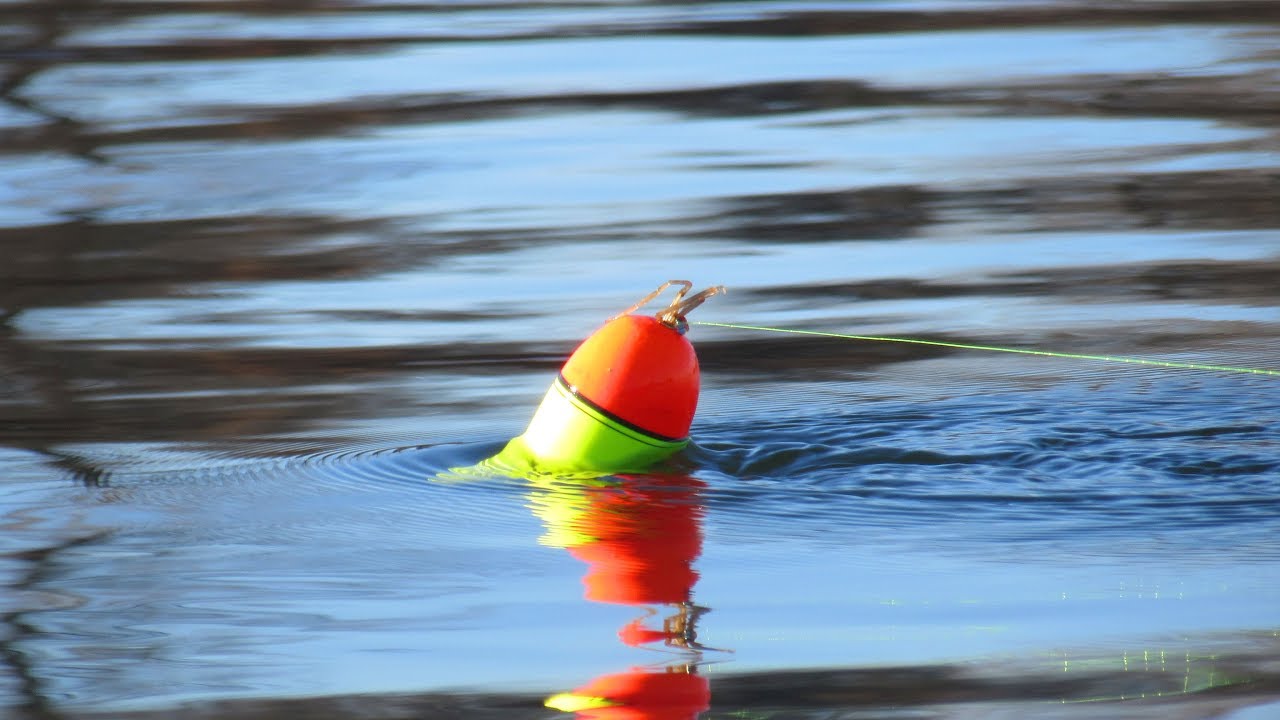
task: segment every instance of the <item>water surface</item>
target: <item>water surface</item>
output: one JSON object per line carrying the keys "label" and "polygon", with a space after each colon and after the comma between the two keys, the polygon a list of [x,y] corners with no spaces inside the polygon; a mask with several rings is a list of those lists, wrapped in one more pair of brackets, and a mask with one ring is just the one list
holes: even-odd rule
{"label": "water surface", "polygon": [[1280,384],[1269,374],[1194,371],[696,326],[690,332],[703,364],[703,394],[690,448],[650,474],[580,482],[456,475],[520,432],[565,356],[600,323],[670,277],[729,286],[692,319],[1280,370],[1279,9],[1271,2],[1033,3],[795,1],[706,3],[0,2],[0,683],[0,708],[12,718],[181,717],[562,717],[567,695],[646,687],[622,706],[653,717],[1272,718],[1280,701]]}

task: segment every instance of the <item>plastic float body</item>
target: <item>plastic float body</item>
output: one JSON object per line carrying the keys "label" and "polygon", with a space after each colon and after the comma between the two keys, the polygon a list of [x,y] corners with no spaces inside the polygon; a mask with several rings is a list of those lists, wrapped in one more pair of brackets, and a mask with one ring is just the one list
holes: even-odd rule
{"label": "plastic float body", "polygon": [[[570,355],[524,432],[487,463],[490,468],[517,475],[530,471],[556,474],[638,472],[671,455],[688,444],[689,430],[697,406],[700,379],[697,355],[684,333],[688,326],[683,314],[723,288],[712,287],[681,303],[682,291],[671,307],[655,316],[626,314],[613,318],[589,337]],[[673,283],[667,283],[635,306],[633,310]]]}

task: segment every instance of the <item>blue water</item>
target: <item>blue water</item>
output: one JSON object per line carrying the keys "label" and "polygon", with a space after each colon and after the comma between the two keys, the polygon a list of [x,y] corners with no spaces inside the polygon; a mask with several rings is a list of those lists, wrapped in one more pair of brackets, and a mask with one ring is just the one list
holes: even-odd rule
{"label": "blue water", "polygon": [[1280,184],[1275,9],[1249,1],[1093,8],[1057,3],[871,2],[420,4],[353,0],[306,8],[263,0],[245,4],[97,4],[94,11],[0,2],[0,684],[0,716],[26,718],[375,717],[452,717],[567,717],[544,700],[620,676],[700,682],[710,698],[666,717],[1211,718],[1272,718],[1280,692],[1280,381],[1277,377],[786,334],[694,324],[689,335],[702,361],[702,394],[689,448],[646,475],[576,480],[462,474],[521,432],[567,354],[605,320],[669,278],[728,286],[691,320],[1279,370]]}
{"label": "blue water", "polygon": [[[928,400],[872,398],[855,383],[767,384],[747,407],[713,381],[693,446],[661,472],[695,479],[703,540],[692,597],[710,610],[698,630],[711,678],[732,671],[1009,660],[1045,664],[1047,656],[1113,657],[1135,653],[1198,654],[1232,638],[1270,633],[1279,592],[1276,389],[1268,378],[1108,370],[1038,388],[991,387],[985,382]],[[58,669],[44,677],[42,691],[75,707],[154,705],[206,697],[397,691],[444,688],[533,690],[566,689],[600,672],[682,659],[614,642],[614,634],[646,608],[584,601],[581,579],[586,567],[562,549],[537,542],[548,530],[531,510],[541,489],[511,478],[448,479],[450,469],[479,461],[501,447],[497,441],[310,453],[276,460],[223,461],[170,455],[153,448],[115,448],[103,465],[123,467],[77,487],[30,457],[9,459],[15,491],[6,495],[9,517],[23,519],[17,541],[78,536],[82,544],[64,547],[18,605],[37,604],[40,634],[24,640],[38,666]],[[563,492],[588,495],[600,489],[567,482]]]}

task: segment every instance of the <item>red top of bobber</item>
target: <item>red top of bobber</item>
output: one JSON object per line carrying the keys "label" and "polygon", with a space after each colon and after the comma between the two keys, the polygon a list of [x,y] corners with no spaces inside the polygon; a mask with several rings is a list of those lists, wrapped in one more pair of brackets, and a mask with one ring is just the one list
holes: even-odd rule
{"label": "red top of bobber", "polygon": [[673,440],[687,438],[697,404],[699,389],[699,364],[693,347],[678,330],[651,316],[623,315],[608,322],[579,346],[564,365],[561,375],[573,391],[596,407],[624,422],[650,434]]}

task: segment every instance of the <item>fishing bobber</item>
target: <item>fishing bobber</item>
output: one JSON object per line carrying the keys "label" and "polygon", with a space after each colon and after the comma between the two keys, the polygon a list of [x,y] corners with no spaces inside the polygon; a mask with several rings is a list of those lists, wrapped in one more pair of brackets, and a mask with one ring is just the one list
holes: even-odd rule
{"label": "fishing bobber", "polygon": [[[541,403],[524,433],[510,442],[490,463],[491,467],[558,473],[565,472],[612,473],[643,470],[685,446],[698,401],[699,366],[695,351],[685,336],[688,326],[686,315],[711,296],[724,291],[719,285],[685,298],[693,284],[675,279],[664,284],[588,337],[570,356]],[[674,284],[683,286],[669,306],[653,316],[632,314]]]}

